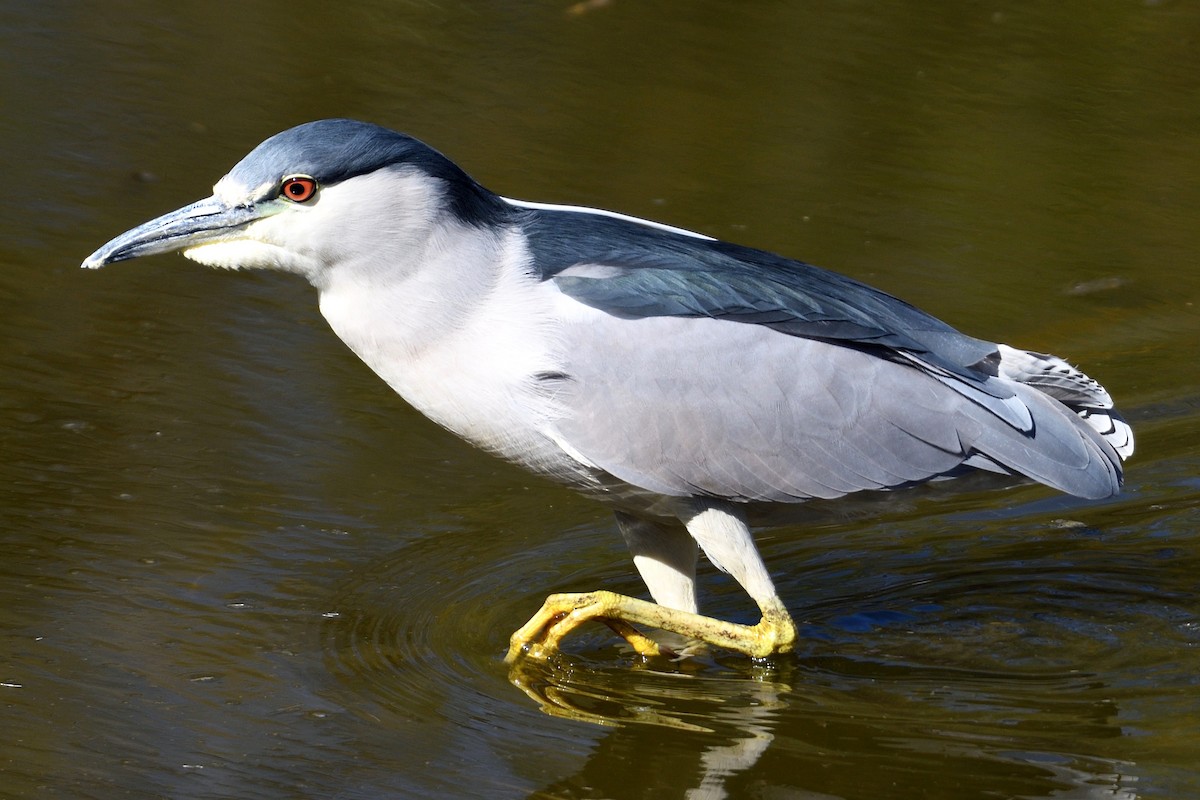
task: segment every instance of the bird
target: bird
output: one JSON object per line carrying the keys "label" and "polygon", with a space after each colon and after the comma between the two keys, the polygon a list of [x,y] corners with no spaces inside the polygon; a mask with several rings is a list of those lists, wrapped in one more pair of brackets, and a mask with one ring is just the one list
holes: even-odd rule
{"label": "bird", "polygon": [[[1025,478],[1085,499],[1117,495],[1135,437],[1105,388],[1060,357],[972,337],[882,290],[807,263],[654,221],[599,209],[518,200],[492,193],[444,155],[408,134],[359,120],[325,119],[292,127],[261,142],[216,183],[211,196],[138,226],[106,243],[82,263],[85,269],[172,251],[209,267],[294,272],[315,287],[320,311],[336,335],[390,387],[424,415],[475,446],[607,504],[652,600],[599,590],[553,594],[509,640],[506,662],[546,661],[559,655],[564,637],[588,621],[603,622],[641,657],[672,656],[715,647],[759,659],[795,651],[798,630],[756,546],[751,528],[794,504],[870,491],[889,492],[981,471]],[[752,625],[702,615],[695,586],[699,553],[738,582],[762,614]]]}

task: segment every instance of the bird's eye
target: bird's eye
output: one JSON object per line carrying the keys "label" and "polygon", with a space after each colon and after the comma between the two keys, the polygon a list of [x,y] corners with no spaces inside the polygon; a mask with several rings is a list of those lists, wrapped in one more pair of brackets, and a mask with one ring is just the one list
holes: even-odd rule
{"label": "bird's eye", "polygon": [[294,175],[285,178],[281,183],[280,194],[287,199],[297,203],[304,203],[314,197],[317,191],[317,182],[311,177],[304,175]]}

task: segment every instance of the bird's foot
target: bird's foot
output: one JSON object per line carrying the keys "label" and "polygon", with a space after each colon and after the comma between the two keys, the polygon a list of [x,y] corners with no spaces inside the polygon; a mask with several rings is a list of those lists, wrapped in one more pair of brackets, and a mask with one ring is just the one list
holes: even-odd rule
{"label": "bird's foot", "polygon": [[529,621],[512,635],[505,662],[511,664],[520,659],[545,660],[558,652],[561,639],[583,623],[593,620],[603,622],[615,633],[625,639],[638,655],[649,657],[673,654],[669,650],[639,631],[618,614],[623,601],[646,602],[607,591],[584,593],[567,593],[551,595]]}
{"label": "bird's foot", "polygon": [[545,660],[558,652],[562,639],[581,624],[594,620],[603,622],[628,642],[642,656],[674,655],[671,651],[637,630],[635,624],[672,632],[694,640],[759,658],[792,651],[797,635],[795,625],[786,609],[776,596],[762,604],[763,619],[756,625],[747,626],[661,606],[647,601],[601,590],[593,592],[550,595],[536,614],[512,636],[505,662],[511,664],[522,658]]}

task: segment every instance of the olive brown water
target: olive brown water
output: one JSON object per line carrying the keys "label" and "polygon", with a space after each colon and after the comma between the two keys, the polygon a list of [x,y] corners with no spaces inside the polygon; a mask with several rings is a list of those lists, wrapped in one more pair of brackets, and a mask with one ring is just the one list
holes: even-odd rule
{"label": "olive brown water", "polygon": [[[618,1],[604,4],[363,3],[348,9],[303,3],[169,9],[138,1],[101,10],[13,5],[0,12],[8,185],[3,206],[0,344],[0,797],[1188,797],[1200,794],[1200,592],[1197,585],[1198,288],[1200,13],[1175,3],[1011,5],[655,6]],[[1113,392],[1139,436],[1121,497],[1087,503],[1031,485],[980,483],[814,506],[808,523],[761,531],[758,543],[801,630],[796,654],[759,664],[728,654],[639,665],[600,627],[580,631],[560,663],[512,678],[502,661],[508,635],[551,590],[643,591],[605,509],[473,450],[411,411],[329,333],[305,284],[281,275],[213,273],[172,257],[86,274],[76,264],[108,235],[191,200],[264,136],[305,119],[345,115],[374,120],[430,140],[487,185],[512,196],[611,208],[802,258],[878,285],[977,335],[1068,355]],[[725,575],[703,571],[706,612],[752,622],[757,612]],[[546,699],[578,711],[574,718],[543,713]]]}

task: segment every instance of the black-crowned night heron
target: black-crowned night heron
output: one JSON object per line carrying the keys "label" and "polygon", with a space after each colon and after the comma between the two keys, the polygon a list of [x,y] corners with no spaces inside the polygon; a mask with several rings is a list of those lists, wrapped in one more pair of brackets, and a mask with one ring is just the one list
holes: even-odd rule
{"label": "black-crowned night heron", "polygon": [[[603,620],[645,655],[661,648],[633,626],[648,626],[757,657],[792,650],[797,630],[755,547],[748,525],[777,505],[871,490],[892,490],[977,469],[1024,476],[1073,495],[1100,499],[1120,491],[1122,459],[1133,453],[1133,435],[1102,386],[1059,358],[972,338],[886,293],[811,265],[656,223],[599,210],[516,201],[489,192],[443,155],[409,136],[362,122],[329,119],[292,128],[261,143],[216,184],[212,196],[128,231],[87,258],[85,268],[173,250],[213,267],[272,269],[299,273],[317,289],[321,311],[339,337],[398,393],[428,417],[477,446],[609,503],[654,603],[605,591],[554,595],[512,639],[508,659],[548,656],[584,620]],[[694,589],[697,546],[746,590],[763,612],[755,626],[700,616]]]}

